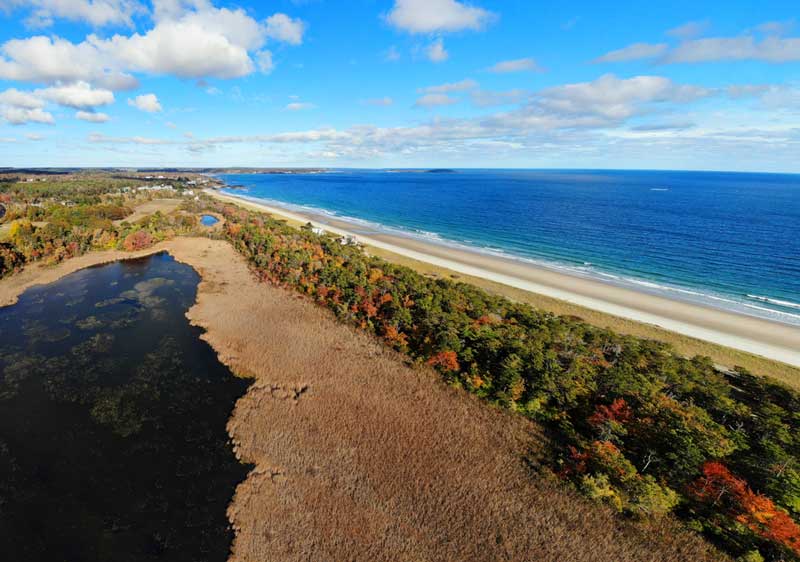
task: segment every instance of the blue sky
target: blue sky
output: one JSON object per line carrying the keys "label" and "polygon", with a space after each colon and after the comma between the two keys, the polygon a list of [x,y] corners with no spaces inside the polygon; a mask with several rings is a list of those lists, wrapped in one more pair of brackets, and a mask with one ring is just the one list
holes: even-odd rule
{"label": "blue sky", "polygon": [[795,1],[535,2],[520,0],[279,0],[272,2],[213,2],[209,0],[0,0],[0,166],[228,166],[661,168],[800,172],[800,20]]}

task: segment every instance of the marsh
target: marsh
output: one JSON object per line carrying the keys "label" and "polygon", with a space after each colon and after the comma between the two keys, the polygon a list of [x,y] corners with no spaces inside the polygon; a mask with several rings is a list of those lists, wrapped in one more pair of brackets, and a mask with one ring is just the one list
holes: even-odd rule
{"label": "marsh", "polygon": [[225,513],[238,484],[250,469],[235,459],[225,427],[237,399],[245,393],[250,381],[234,377],[200,336],[203,330],[191,326],[184,315],[195,299],[199,277],[195,271],[164,253],[147,258],[113,263],[80,271],[57,282],[26,291],[16,305],[0,309],[0,552],[10,560],[131,561],[135,560],[220,561],[227,559],[233,535]]}

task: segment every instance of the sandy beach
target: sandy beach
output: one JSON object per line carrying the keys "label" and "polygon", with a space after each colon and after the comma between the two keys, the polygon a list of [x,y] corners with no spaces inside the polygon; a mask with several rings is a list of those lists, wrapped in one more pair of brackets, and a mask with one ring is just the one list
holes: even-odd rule
{"label": "sandy beach", "polygon": [[309,222],[333,234],[353,237],[361,244],[448,269],[462,274],[490,280],[505,285],[556,299],[623,318],[659,327],[669,331],[800,367],[800,329],[792,326],[661,297],[605,283],[553,271],[523,262],[422,241],[406,237],[375,232],[363,232],[363,226],[322,215],[302,214],[240,197],[209,191],[211,195],[223,200],[249,205],[269,213],[302,223]]}

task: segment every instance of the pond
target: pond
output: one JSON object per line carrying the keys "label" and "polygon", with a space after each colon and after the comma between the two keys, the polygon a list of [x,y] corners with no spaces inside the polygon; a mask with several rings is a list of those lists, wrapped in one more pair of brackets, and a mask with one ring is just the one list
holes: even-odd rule
{"label": "pond", "polygon": [[201,224],[204,226],[208,227],[213,226],[219,222],[218,218],[212,215],[202,215],[201,218]]}
{"label": "pond", "polygon": [[234,377],[200,336],[203,331],[190,325],[184,314],[194,301],[199,277],[194,270],[164,254],[147,258],[114,263],[77,272],[53,284],[28,290],[15,306],[0,308],[0,550],[4,559],[19,561],[226,561],[233,536],[225,513],[228,504],[250,467],[236,462],[225,427],[236,401],[248,389],[249,381]]}

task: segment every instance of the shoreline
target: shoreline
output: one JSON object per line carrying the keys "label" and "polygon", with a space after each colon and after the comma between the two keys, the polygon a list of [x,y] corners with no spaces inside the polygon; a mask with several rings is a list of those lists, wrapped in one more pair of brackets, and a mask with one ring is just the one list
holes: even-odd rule
{"label": "shoreline", "polygon": [[657,327],[668,331],[748,353],[800,368],[800,329],[786,324],[670,299],[602,282],[558,272],[521,261],[450,247],[385,233],[358,234],[359,225],[329,216],[295,212],[247,198],[211,190],[205,191],[220,200],[238,204],[251,205],[256,209],[300,223],[310,222],[328,232],[341,236],[351,236],[361,244],[421,262],[555,299],[621,318]]}

